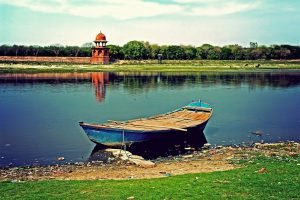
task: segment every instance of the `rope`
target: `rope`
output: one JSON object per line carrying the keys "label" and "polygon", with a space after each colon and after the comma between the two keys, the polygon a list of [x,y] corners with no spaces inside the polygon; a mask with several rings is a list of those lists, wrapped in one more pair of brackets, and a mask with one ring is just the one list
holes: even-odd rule
{"label": "rope", "polygon": [[124,150],[126,153],[126,149],[125,138],[125,132],[123,128],[123,144]]}
{"label": "rope", "polygon": [[126,149],[125,136],[125,131],[123,128],[122,137],[122,146],[120,150],[120,155],[121,153],[121,152],[123,149],[127,157],[127,161],[130,157],[127,153]]}

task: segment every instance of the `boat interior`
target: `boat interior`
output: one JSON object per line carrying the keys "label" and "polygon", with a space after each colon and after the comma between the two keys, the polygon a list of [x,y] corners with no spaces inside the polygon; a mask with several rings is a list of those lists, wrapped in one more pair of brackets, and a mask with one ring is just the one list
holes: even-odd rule
{"label": "boat interior", "polygon": [[172,112],[147,118],[142,118],[126,121],[118,121],[108,120],[108,122],[104,124],[98,125],[92,125],[93,127],[104,128],[111,128],[127,130],[146,131],[153,131],[170,130],[187,131],[187,128],[194,127],[203,123],[210,118],[212,113],[212,109],[204,108],[202,109],[198,108],[184,107],[180,109]]}

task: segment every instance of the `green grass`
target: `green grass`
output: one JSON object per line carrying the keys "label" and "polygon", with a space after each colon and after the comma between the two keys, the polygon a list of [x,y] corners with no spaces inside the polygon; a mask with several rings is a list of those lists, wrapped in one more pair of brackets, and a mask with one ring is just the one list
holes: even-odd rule
{"label": "green grass", "polygon": [[224,71],[258,71],[280,69],[300,69],[300,61],[266,61],[262,60],[250,61],[243,61],[221,60],[180,60],[166,61],[162,64],[157,64],[157,62],[152,60],[140,61],[124,61],[108,65],[71,64],[59,63],[32,63],[28,62],[26,63],[22,62],[16,63],[0,62],[0,73],[25,73],[48,72],[95,72],[100,71],[123,72],[181,72]]}
{"label": "green grass", "polygon": [[[112,180],[98,181],[37,181],[16,183],[6,182],[0,183],[0,198],[3,199],[126,199],[132,195],[137,199],[300,199],[300,173],[299,158],[269,158],[261,157],[256,159],[244,162],[244,167],[230,171],[207,173],[182,175],[157,179],[139,180],[128,180],[116,181]],[[267,168],[267,173],[260,174],[256,172],[263,167]]]}

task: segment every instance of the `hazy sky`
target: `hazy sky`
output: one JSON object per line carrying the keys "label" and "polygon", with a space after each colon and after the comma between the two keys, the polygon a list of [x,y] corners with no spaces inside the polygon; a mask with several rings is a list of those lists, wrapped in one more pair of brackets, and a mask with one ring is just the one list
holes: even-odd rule
{"label": "hazy sky", "polygon": [[247,47],[250,41],[268,45],[273,44],[287,44],[300,45],[300,0],[0,0],[0,44],[26,44],[48,45],[59,43],[65,45],[81,45],[86,42],[94,41],[95,36],[100,30],[105,33],[110,44],[122,45],[131,40],[141,40],[161,44],[190,44],[194,46],[199,46],[204,43],[209,43],[215,45],[240,44]]}

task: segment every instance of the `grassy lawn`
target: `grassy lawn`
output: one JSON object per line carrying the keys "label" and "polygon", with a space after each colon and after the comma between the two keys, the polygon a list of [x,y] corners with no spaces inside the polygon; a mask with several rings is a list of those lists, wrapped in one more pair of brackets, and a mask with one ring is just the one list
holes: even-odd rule
{"label": "grassy lawn", "polygon": [[[300,158],[285,157],[287,158],[274,157],[272,158],[260,157],[253,160],[247,160],[240,164],[244,167],[229,171],[183,175],[156,179],[136,180],[123,180],[119,181],[113,180],[83,181],[59,181],[55,180],[45,181],[33,181],[16,183],[8,182],[4,182],[0,183],[0,198],[3,199],[97,199],[126,199],[131,196],[137,199],[300,199]],[[257,173],[263,167],[268,170],[264,173]]]}
{"label": "grassy lawn", "polygon": [[4,62],[0,62],[0,73],[24,73],[47,72],[93,72],[100,71],[123,72],[179,72],[224,71],[254,71],[284,69],[300,69],[300,61],[266,61],[262,60],[250,61],[214,60],[190,60],[180,61],[182,60],[174,61],[164,61],[163,64],[157,64],[157,61],[149,60],[151,61],[146,60],[144,61],[123,61],[118,62],[108,65],[90,65],[86,64],[80,65],[81,64],[47,63],[38,63],[22,62],[14,63]]}

